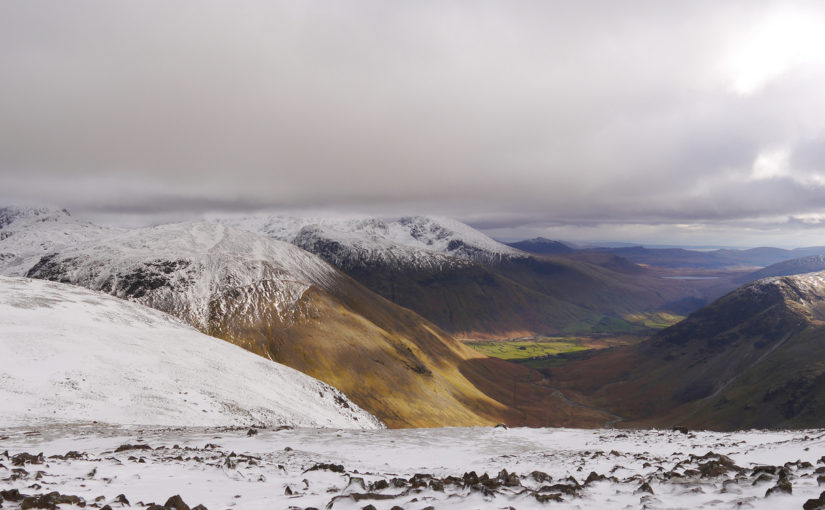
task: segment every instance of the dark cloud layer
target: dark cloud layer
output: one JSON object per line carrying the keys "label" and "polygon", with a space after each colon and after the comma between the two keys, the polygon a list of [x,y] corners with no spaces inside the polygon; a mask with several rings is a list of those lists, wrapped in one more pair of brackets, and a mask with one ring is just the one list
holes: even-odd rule
{"label": "dark cloud layer", "polygon": [[549,233],[576,237],[576,227],[590,235],[695,235],[726,237],[742,228],[774,235],[778,230],[814,225],[825,211],[825,39],[819,34],[825,11],[818,2],[482,2],[132,2],[19,0],[0,3],[0,201],[55,204],[93,213],[170,213],[277,208],[319,208],[392,213],[415,211],[455,215],[499,234]]}

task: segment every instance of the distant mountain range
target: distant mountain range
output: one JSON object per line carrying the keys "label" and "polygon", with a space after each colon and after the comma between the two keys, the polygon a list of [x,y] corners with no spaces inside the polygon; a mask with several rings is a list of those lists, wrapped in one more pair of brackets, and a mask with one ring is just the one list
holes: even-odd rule
{"label": "distant mountain range", "polygon": [[536,238],[531,240],[508,243],[509,246],[532,253],[578,254],[584,252],[595,252],[608,253],[622,257],[635,263],[666,268],[721,269],[737,269],[767,266],[792,259],[825,254],[825,246],[797,248],[792,250],[769,247],[763,247],[739,250],[732,249],[696,250],[681,248],[650,248],[638,246],[623,246],[575,248],[561,242],[542,238]]}

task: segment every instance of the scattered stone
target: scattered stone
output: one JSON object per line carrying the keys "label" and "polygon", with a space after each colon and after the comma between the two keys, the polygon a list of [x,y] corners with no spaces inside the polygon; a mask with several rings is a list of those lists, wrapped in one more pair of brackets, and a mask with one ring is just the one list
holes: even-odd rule
{"label": "scattered stone", "polygon": [[634,494],[646,493],[650,494],[654,494],[654,492],[652,488],[649,484],[648,482],[643,482],[634,492]]}
{"label": "scattered stone", "polygon": [[258,434],[258,430],[254,428],[250,428],[247,433],[247,437],[253,436]]}
{"label": "scattered stone", "polygon": [[28,453],[24,452],[19,454],[18,454],[11,457],[12,463],[15,466],[23,466],[27,463],[32,464],[41,464],[44,462],[44,458],[42,452],[37,455],[32,455]]}
{"label": "scattered stone", "polygon": [[119,446],[115,449],[115,453],[132,450],[149,450],[153,449],[148,445],[144,444],[124,444]]}
{"label": "scattered stone", "polygon": [[69,495],[63,495],[56,491],[43,495],[36,495],[27,497],[22,500],[20,507],[21,510],[36,509],[42,509],[57,510],[59,504],[66,504],[78,506],[85,506],[85,500],[79,496]]}
{"label": "scattered stone", "polygon": [[325,470],[338,473],[344,473],[345,471],[343,465],[333,464],[329,463],[317,463],[308,469],[304,471],[304,473],[312,471],[321,470]]}

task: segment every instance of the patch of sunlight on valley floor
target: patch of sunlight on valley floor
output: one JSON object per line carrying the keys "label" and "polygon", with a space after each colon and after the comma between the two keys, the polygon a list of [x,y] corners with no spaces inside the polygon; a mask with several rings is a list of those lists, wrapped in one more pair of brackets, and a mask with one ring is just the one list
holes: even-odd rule
{"label": "patch of sunlight on valley floor", "polygon": [[646,312],[630,314],[623,316],[623,319],[630,323],[653,329],[663,329],[671,326],[679,322],[685,318],[685,316],[673,314],[665,312],[656,312],[652,313]]}
{"label": "patch of sunlight on valley floor", "polygon": [[577,340],[552,340],[548,341],[526,340],[467,342],[467,345],[488,356],[509,360],[519,360],[591,349]]}

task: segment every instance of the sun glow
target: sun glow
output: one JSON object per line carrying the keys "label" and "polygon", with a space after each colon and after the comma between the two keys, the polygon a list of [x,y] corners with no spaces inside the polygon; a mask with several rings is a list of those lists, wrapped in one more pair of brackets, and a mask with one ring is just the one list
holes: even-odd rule
{"label": "sun glow", "polygon": [[744,95],[749,95],[757,92],[765,85],[796,66],[825,64],[825,34],[822,17],[796,11],[787,10],[768,14],[756,25],[744,33],[736,42],[727,57],[725,66],[733,78],[730,87],[734,92]]}

